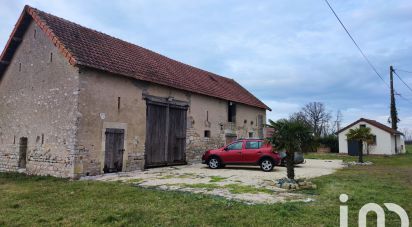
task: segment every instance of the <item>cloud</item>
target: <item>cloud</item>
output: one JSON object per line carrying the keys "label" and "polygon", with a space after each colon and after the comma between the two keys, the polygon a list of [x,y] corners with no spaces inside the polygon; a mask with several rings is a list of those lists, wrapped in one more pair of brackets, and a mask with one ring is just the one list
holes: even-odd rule
{"label": "cloud", "polygon": [[[296,1],[275,1],[265,0],[259,1],[233,0],[223,1],[213,0],[201,1],[179,0],[128,0],[112,2],[94,0],[85,2],[80,0],[66,1],[28,1],[20,0],[7,2],[0,10],[0,46],[4,45],[24,5],[29,4],[40,9],[89,27],[142,46],[170,57],[206,70],[235,79],[273,109],[267,116],[274,119],[285,117],[297,110],[306,103],[313,101],[324,102],[331,111],[342,110],[346,124],[361,117],[370,118],[385,122],[389,113],[389,90],[366,63],[324,2],[308,0]],[[385,1],[350,0],[346,1],[329,0],[332,5],[361,47],[386,81],[389,81],[388,70],[390,65],[412,71],[412,16],[412,1],[406,0]],[[412,129],[412,105],[398,98],[398,109],[401,120],[400,127],[408,127]],[[404,96],[412,98],[412,93],[395,78],[395,89]],[[412,86],[412,74],[400,73],[404,79]]]}
{"label": "cloud", "polygon": [[301,108],[299,104],[298,103],[288,102],[282,102],[270,100],[263,100],[267,105],[272,107],[272,111],[268,112],[267,113],[267,119],[278,120],[276,119],[287,118],[291,115],[289,114],[296,112]]}

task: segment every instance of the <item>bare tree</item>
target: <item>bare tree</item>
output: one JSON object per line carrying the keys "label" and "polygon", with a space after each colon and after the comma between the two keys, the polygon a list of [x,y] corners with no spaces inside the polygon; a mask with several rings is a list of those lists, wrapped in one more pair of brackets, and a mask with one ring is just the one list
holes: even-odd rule
{"label": "bare tree", "polygon": [[301,111],[297,112],[296,112],[290,115],[290,120],[294,120],[297,121],[302,122],[309,125],[309,121],[306,119],[306,115]]}
{"label": "bare tree", "polygon": [[406,141],[412,141],[412,132],[407,128],[403,128],[400,130],[404,135],[405,142]]}
{"label": "bare tree", "polygon": [[323,135],[327,135],[331,128],[332,127],[330,123],[331,117],[331,113],[327,111],[324,104],[320,102],[313,102],[306,104],[301,110],[301,111],[293,115],[294,116],[301,117],[310,125],[313,130],[314,136],[319,137]]}

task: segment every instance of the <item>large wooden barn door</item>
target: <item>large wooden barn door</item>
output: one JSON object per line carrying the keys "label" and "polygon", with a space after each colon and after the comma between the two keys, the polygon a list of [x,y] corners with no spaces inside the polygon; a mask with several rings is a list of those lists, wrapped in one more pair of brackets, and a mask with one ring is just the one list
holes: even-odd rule
{"label": "large wooden barn door", "polygon": [[124,129],[117,129],[107,128],[105,134],[106,134],[105,147],[105,159],[104,170],[103,168],[104,173],[119,172],[123,171],[122,170],[123,164],[124,142]]}
{"label": "large wooden barn door", "polygon": [[173,102],[161,101],[155,101],[147,99],[146,133],[145,156],[145,167],[152,167],[170,165],[186,164],[185,156],[186,142],[186,137],[187,105],[177,105]]}
{"label": "large wooden barn door", "polygon": [[186,135],[186,116],[187,112],[186,109],[183,109],[176,106],[170,106],[169,112],[168,147],[168,163],[180,163],[185,162]]}
{"label": "large wooden barn door", "polygon": [[151,103],[147,103],[147,118],[146,122],[147,126],[146,134],[145,155],[145,166],[153,166],[162,165],[165,161],[165,145],[166,136],[165,132],[166,128],[167,105],[156,105]]}

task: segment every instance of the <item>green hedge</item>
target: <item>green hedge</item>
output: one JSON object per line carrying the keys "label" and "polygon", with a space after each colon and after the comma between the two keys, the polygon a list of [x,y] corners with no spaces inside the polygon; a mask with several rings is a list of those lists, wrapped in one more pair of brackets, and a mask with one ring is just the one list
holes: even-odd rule
{"label": "green hedge", "polygon": [[319,145],[323,145],[329,147],[330,147],[332,153],[338,153],[339,149],[338,143],[338,139],[336,135],[331,135],[327,136],[315,139],[318,141],[316,141]]}

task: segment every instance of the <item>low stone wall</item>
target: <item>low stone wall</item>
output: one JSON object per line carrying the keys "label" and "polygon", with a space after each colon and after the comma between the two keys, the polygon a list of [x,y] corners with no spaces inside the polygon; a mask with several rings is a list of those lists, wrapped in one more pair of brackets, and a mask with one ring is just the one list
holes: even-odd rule
{"label": "low stone wall", "polygon": [[331,153],[331,148],[329,147],[324,147],[322,146],[317,148],[317,153]]}
{"label": "low stone wall", "polygon": [[10,146],[6,146],[0,147],[0,172],[17,171],[18,169],[18,158],[19,160],[18,151],[18,147],[15,145],[8,145]]}
{"label": "low stone wall", "polygon": [[145,161],[144,154],[140,153],[132,153],[128,155],[128,158],[126,164],[126,171],[142,170],[144,169],[144,165]]}
{"label": "low stone wall", "polygon": [[216,136],[213,136],[209,138],[206,138],[201,136],[192,128],[187,130],[186,141],[186,160],[190,163],[196,162],[200,162],[201,161],[201,157],[204,152],[210,149],[215,149],[221,147],[225,145],[225,141],[223,132],[222,132]]}
{"label": "low stone wall", "polygon": [[19,145],[3,145],[0,151],[0,171],[5,172],[14,172],[19,171],[24,172],[29,175],[48,175],[58,177],[73,177],[73,158],[67,154],[67,150],[60,150],[60,152],[52,152],[52,150],[55,151],[56,147],[47,145],[41,146],[28,147],[26,161],[26,168],[19,170]]}

